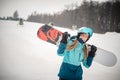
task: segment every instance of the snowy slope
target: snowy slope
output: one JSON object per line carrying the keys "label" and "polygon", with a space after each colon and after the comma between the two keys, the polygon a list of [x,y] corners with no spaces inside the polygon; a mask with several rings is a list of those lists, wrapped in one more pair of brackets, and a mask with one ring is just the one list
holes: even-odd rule
{"label": "snowy slope", "polygon": [[[57,74],[59,70],[60,65],[62,61],[62,57],[57,56],[56,52],[57,48],[56,46],[45,42],[39,39],[36,34],[38,32],[37,31],[42,24],[32,23],[29,22],[25,22],[23,27],[18,25],[17,26],[18,22],[12,21],[0,21],[0,80],[58,80]],[[120,75],[119,77],[120,71],[120,45],[118,45],[120,40],[120,34],[113,32],[115,33],[109,33],[109,32],[105,34],[94,34],[93,36],[88,43],[90,43],[102,48],[103,48],[114,53],[117,57],[117,63],[115,66],[111,67],[107,67],[102,65],[95,62],[93,62],[92,66],[88,69],[87,69],[83,67],[84,71],[83,78],[83,80],[120,80]],[[55,27],[64,32],[64,31],[68,31],[72,34],[75,34],[75,32],[68,29],[66,29]]]}

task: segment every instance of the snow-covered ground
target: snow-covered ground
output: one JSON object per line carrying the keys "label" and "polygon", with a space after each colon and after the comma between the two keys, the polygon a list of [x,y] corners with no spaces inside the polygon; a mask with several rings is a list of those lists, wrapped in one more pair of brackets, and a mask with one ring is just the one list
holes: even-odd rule
{"label": "snow-covered ground", "polygon": [[[56,46],[49,43],[47,43],[41,40],[37,37],[37,31],[42,24],[26,22],[25,21],[24,26],[20,26],[16,24],[18,24],[18,22],[12,21],[0,21],[0,80],[58,80],[57,74],[59,70],[60,65],[62,61],[62,57],[57,56],[56,49],[57,51],[57,47]],[[112,52],[117,56],[117,62],[115,66],[111,67],[104,66],[95,62],[93,62],[92,66],[88,69],[87,69],[83,67],[84,72],[83,75],[83,80],[120,80],[120,44],[119,46],[120,38],[120,34],[113,32],[111,33],[109,32],[105,34],[98,34],[94,33],[93,37],[90,39],[89,43],[93,44],[97,46]],[[56,27],[54,28],[57,28],[64,32],[64,31],[68,31],[73,34],[75,34],[75,31],[70,30]]]}

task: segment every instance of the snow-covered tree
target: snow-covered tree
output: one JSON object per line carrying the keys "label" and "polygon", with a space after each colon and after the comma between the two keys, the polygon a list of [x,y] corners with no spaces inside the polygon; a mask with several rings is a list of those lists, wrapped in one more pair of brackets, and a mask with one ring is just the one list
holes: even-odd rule
{"label": "snow-covered tree", "polygon": [[21,17],[19,20],[19,25],[24,25],[23,20]]}

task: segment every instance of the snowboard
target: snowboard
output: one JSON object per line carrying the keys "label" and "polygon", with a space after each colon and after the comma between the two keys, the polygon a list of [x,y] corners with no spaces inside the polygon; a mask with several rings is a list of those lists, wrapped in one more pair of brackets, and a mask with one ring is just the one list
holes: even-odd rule
{"label": "snowboard", "polygon": [[[42,40],[52,44],[55,45],[59,45],[60,41],[62,37],[62,33],[64,33],[55,28],[46,24],[46,25],[41,26],[38,30],[37,34],[38,38]],[[116,55],[115,57],[114,53],[111,52],[100,48],[98,47],[97,46],[96,57],[95,55],[94,61],[100,64],[105,66],[110,67],[114,66],[116,64],[117,60]]]}

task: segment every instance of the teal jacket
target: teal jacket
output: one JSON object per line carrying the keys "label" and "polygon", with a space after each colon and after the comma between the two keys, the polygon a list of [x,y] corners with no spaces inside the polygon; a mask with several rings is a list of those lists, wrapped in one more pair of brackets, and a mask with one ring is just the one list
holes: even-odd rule
{"label": "teal jacket", "polygon": [[67,43],[68,44],[60,43],[60,44],[58,48],[57,52],[59,56],[64,56],[62,64],[60,68],[60,70],[58,76],[61,78],[69,80],[82,80],[82,75],[83,71],[81,66],[81,62],[86,68],[89,68],[91,66],[93,59],[93,57],[88,56],[87,60],[84,60],[84,42],[83,44],[82,40],[78,42],[75,48],[71,50],[67,50],[66,47],[67,45],[71,44],[74,40],[76,38],[74,38],[70,39]]}

